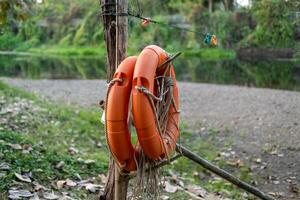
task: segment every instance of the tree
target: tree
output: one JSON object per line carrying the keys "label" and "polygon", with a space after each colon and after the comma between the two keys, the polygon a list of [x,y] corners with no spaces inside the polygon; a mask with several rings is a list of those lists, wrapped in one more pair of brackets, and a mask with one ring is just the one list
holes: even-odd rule
{"label": "tree", "polygon": [[299,2],[296,0],[282,1],[284,0],[255,0],[251,9],[251,11],[257,24],[254,32],[248,36],[247,40],[248,44],[255,46],[278,47],[290,47],[294,44],[293,36],[294,28],[292,15],[294,9],[299,8]]}
{"label": "tree", "polygon": [[6,24],[12,21],[17,20],[24,20],[29,16],[30,12],[30,7],[33,2],[32,0],[0,0],[0,24]]}

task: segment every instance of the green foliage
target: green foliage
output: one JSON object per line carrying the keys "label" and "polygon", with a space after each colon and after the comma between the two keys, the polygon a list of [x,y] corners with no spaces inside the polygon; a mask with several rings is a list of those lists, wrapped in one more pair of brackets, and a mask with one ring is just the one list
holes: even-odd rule
{"label": "green foliage", "polygon": [[196,57],[206,59],[231,59],[235,58],[235,51],[226,50],[214,48],[215,49],[210,49],[206,48],[208,49],[202,49],[197,51],[193,50],[189,51],[185,51],[183,54],[184,57]]}
{"label": "green foliage", "polygon": [[251,10],[257,23],[255,31],[247,37],[246,45],[260,46],[273,47],[292,47],[294,42],[293,35],[292,11],[296,5],[294,1],[270,0],[258,0],[253,2],[254,4]]}
{"label": "green foliage", "polygon": [[1,0],[0,3],[0,25],[3,24],[9,23],[14,20],[25,20],[28,16],[30,13],[29,7],[32,3],[32,1],[30,0]]}
{"label": "green foliage", "polygon": [[[250,9],[240,9],[235,11],[232,7],[232,1],[213,1],[213,13],[209,9],[209,3],[205,0],[166,0],[155,2],[148,0],[140,1],[140,5],[144,16],[149,16],[154,19],[163,23],[191,29],[203,33],[211,33],[217,35],[219,45],[218,48],[235,48],[240,46],[254,46],[283,47],[292,46],[294,41],[293,36],[294,27],[293,20],[290,20],[291,15],[291,11],[295,10],[292,5],[300,6],[292,1],[271,0],[265,1],[254,1],[254,6]],[[81,1],[77,0],[52,0],[39,4],[33,3],[30,7],[30,12],[35,14],[25,21],[19,21],[12,16],[7,26],[1,30],[4,34],[0,36],[0,50],[9,50],[28,51],[35,52],[40,51],[47,52],[42,46],[54,46],[55,50],[61,55],[78,55],[77,47],[98,46],[104,51],[103,31],[99,6],[98,1],[92,0]],[[156,44],[162,46],[171,53],[180,50],[196,52],[206,47],[203,43],[203,34],[188,32],[164,25],[152,24],[145,28],[140,27],[140,20],[129,17],[129,54],[140,51],[145,46],[151,44]],[[139,7],[135,0],[129,1],[130,12],[139,13]],[[91,50],[82,54],[94,54],[95,50]],[[1,1],[6,5],[8,1]],[[51,51],[46,53],[55,53],[55,51]],[[66,48],[70,48],[67,54]],[[212,55],[207,55],[213,57],[217,54]],[[62,51],[57,49],[62,47]]]}
{"label": "green foliage", "polygon": [[4,35],[0,35],[0,49],[3,51],[9,51],[13,50],[18,47],[18,46],[22,41],[20,37],[16,37],[12,34],[14,33],[9,32],[5,32],[5,33],[2,34]]}

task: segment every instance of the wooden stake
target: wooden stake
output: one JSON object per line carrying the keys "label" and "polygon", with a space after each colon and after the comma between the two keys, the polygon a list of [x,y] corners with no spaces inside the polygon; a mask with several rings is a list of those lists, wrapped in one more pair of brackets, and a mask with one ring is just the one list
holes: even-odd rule
{"label": "wooden stake", "polygon": [[[126,58],[127,46],[127,37],[128,17],[125,15],[119,15],[118,13],[128,13],[127,0],[116,0],[116,14],[117,12],[116,21],[116,65],[119,65],[122,60]],[[123,174],[121,174],[117,165],[115,165],[115,200],[126,200],[127,196],[127,191],[129,179]]]}
{"label": "wooden stake", "polygon": [[[114,73],[117,68],[118,64],[126,57],[127,43],[127,16],[120,16],[116,13],[127,13],[128,11],[127,0],[99,0],[102,8],[103,17],[104,35],[104,39],[106,43],[107,61],[107,82],[112,80]],[[105,188],[104,193],[100,197],[101,200],[126,200],[128,183],[129,178],[120,173],[118,167],[114,161],[112,157],[110,157],[108,173],[108,179]]]}
{"label": "wooden stake", "polygon": [[264,200],[275,200],[275,198],[271,197],[272,196],[266,194],[255,187],[254,187],[247,183],[240,180],[224,170],[221,169],[204,159],[182,146],[178,144],[176,144],[176,151],[181,154],[185,157],[199,164],[210,171],[216,174],[235,185],[244,190]]}

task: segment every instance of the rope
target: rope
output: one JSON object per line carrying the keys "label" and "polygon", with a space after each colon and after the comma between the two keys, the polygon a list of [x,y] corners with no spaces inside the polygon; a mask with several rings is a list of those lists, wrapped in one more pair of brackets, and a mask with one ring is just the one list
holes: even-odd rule
{"label": "rope", "polygon": [[[151,105],[153,111],[155,115],[155,120],[159,134],[160,134],[161,139],[163,139],[163,135],[158,118],[158,115],[155,108],[155,103],[154,105],[153,99],[157,100],[158,101],[162,101],[162,98],[161,97],[159,98],[154,95],[146,88],[142,86],[140,87],[136,87],[136,89],[145,94],[146,94]],[[169,161],[169,156],[164,142],[162,142],[164,151],[168,158]]]}
{"label": "rope", "polygon": [[[158,78],[162,78],[161,85],[161,86],[157,88],[159,89],[158,93],[160,94],[159,97],[158,97],[151,93],[148,89],[143,86],[137,86],[134,88],[143,93],[146,94],[149,101],[155,117],[155,122],[160,136],[163,142],[162,143],[163,148],[166,156],[169,162],[170,162],[170,156],[167,150],[166,143],[163,141],[168,140],[167,143],[174,142],[173,138],[170,134],[166,129],[168,118],[168,113],[171,105],[174,106],[175,112],[178,112],[178,110],[174,100],[173,94],[173,90],[174,82],[169,72],[169,76],[166,76],[166,73],[171,70],[170,63],[173,60],[181,53],[177,53],[177,54],[169,59],[161,65],[159,66],[162,66],[168,64],[163,76],[156,77],[157,83],[159,86],[159,82]],[[157,101],[156,107],[154,101],[154,100]],[[168,94],[166,98],[162,98],[167,95],[165,94]],[[167,132],[168,137],[165,137]],[[176,124],[177,128],[179,127]],[[166,101],[162,100],[166,99]]]}
{"label": "rope", "polygon": [[178,26],[166,23],[142,16],[140,13],[136,14],[134,14],[129,11],[126,13],[114,12],[114,10],[112,9],[101,13],[102,15],[109,16],[126,16],[135,18],[143,20],[142,24],[144,27],[151,23],[157,24],[162,26],[180,30],[187,32],[190,32],[195,33],[204,37],[205,38],[204,40],[205,44],[207,44],[211,46],[216,46],[217,44],[217,37],[214,35],[209,34],[211,33],[205,33],[187,28],[185,28]]}

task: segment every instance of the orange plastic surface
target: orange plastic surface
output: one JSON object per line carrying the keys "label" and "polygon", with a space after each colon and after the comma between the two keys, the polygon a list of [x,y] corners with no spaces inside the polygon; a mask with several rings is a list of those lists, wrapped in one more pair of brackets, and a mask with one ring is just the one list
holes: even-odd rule
{"label": "orange plastic surface", "polygon": [[136,170],[136,164],[134,160],[134,155],[135,151],[131,143],[130,134],[128,126],[128,117],[129,103],[132,85],[132,80],[134,69],[136,63],[137,57],[133,56],[125,59],[119,66],[117,70],[114,75],[114,78],[119,78],[123,80],[122,83],[116,82],[111,88],[109,93],[106,112],[107,112],[106,116],[107,134],[109,146],[113,154],[117,159],[121,165],[126,167],[123,168],[128,171],[132,171]]}
{"label": "orange plastic surface", "polygon": [[[142,86],[148,89],[150,92],[155,94],[154,87],[154,79],[156,75],[157,67],[167,60],[168,56],[164,50],[157,46],[152,45],[145,48],[138,57],[135,67],[134,72],[132,86],[132,109],[135,127],[138,135],[138,140],[140,145],[147,157],[154,159],[165,158],[166,156],[164,151],[163,142],[167,148],[168,154],[174,149],[175,145],[179,132],[178,128],[179,118],[179,113],[175,112],[174,108],[171,105],[169,112],[169,119],[167,125],[167,129],[172,137],[170,141],[162,140],[157,129],[155,121],[155,116],[150,103],[146,94],[137,90],[135,87],[138,86],[138,87]],[[172,69],[171,74],[174,84],[174,90],[173,94],[176,106],[179,107],[178,90],[176,83],[175,74]]]}

